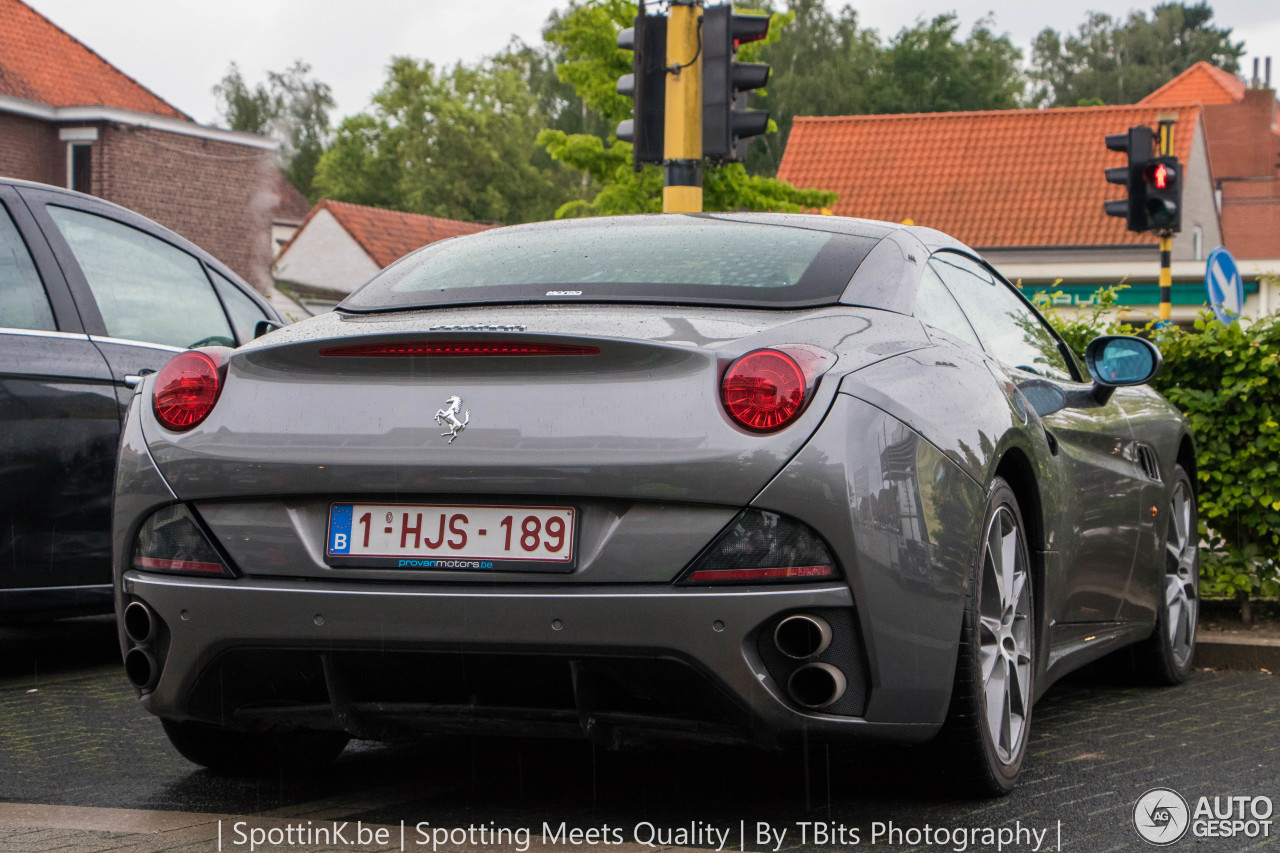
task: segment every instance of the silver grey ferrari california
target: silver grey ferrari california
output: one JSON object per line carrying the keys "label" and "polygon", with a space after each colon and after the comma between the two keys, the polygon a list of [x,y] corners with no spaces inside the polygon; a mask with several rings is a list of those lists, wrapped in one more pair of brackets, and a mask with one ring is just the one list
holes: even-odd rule
{"label": "silver grey ferrari california", "polygon": [[138,387],[124,428],[113,517],[117,607],[127,677],[183,756],[218,770],[309,765],[335,757],[351,737],[388,741],[442,732],[586,737],[612,747],[661,738],[764,745],[874,738],[935,745],[968,790],[1000,793],[1015,784],[1025,757],[1034,702],[1063,674],[1119,649],[1137,678],[1175,684],[1190,671],[1198,603],[1195,451],[1184,419],[1146,383],[1161,366],[1159,350],[1139,337],[1098,337],[1080,360],[1011,284],[966,246],[932,229],[816,215],[695,214],[608,218],[513,226],[433,244],[385,269],[330,313],[272,332],[236,349],[209,346],[182,352]]}

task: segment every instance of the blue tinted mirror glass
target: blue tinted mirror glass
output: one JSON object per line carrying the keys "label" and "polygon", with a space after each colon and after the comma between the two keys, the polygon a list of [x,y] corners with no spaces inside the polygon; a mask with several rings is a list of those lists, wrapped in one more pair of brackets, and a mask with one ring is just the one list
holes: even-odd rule
{"label": "blue tinted mirror glass", "polygon": [[1118,385],[1143,383],[1150,378],[1156,366],[1151,348],[1139,340],[1117,338],[1108,341],[1095,358],[1095,367],[1099,378],[1106,382]]}

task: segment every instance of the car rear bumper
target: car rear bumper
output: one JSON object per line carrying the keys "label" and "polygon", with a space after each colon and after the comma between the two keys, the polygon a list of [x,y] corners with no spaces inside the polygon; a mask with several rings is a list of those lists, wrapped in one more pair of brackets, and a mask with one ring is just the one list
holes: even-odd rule
{"label": "car rear bumper", "polygon": [[[747,740],[769,745],[796,738],[928,740],[941,724],[880,721],[863,716],[877,679],[871,674],[848,586],[831,584],[773,588],[680,589],[665,585],[600,586],[550,589],[543,586],[411,586],[252,579],[190,579],[128,571],[122,577],[124,598],[143,601],[159,619],[152,653],[159,675],[141,697],[148,710],[166,719],[190,719],[245,728],[292,726],[345,729],[359,736],[384,737],[391,729],[593,735],[618,744],[632,736],[688,735],[701,740]],[[786,680],[804,662],[786,659],[771,648],[774,625],[791,613],[826,613],[838,637],[819,660],[846,671],[847,697],[824,711],[806,710],[788,695]],[[248,673],[247,681],[228,686],[238,673]]]}

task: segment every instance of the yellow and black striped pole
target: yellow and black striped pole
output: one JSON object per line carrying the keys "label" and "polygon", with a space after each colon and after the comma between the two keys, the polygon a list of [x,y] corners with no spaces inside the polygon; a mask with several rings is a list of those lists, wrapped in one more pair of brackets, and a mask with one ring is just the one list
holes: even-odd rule
{"label": "yellow and black striped pole", "polygon": [[672,0],[667,32],[667,64],[664,136],[664,169],[663,212],[702,212],[702,63],[700,33],[703,0]]}
{"label": "yellow and black striped pole", "polygon": [[[1159,318],[1162,323],[1171,319],[1171,297],[1172,293],[1171,256],[1173,240],[1172,232],[1166,230],[1160,232],[1159,313]],[[1171,156],[1173,152],[1173,125],[1176,119],[1167,119],[1162,117],[1159,123],[1159,132],[1158,147],[1160,156]]]}

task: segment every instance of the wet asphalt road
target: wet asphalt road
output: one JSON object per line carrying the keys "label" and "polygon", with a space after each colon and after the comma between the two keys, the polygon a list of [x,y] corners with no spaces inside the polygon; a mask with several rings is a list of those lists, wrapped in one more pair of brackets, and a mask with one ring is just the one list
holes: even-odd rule
{"label": "wet asphalt road", "polygon": [[[953,850],[955,846],[872,839],[875,823],[899,827],[1018,827],[1049,831],[1040,849],[1054,849],[1059,828],[1064,851],[1152,850],[1136,833],[1130,816],[1138,796],[1154,786],[1172,787],[1193,803],[1198,796],[1263,795],[1280,804],[1280,679],[1261,672],[1196,672],[1188,684],[1172,689],[1134,688],[1089,670],[1059,684],[1036,706],[1029,757],[1021,785],[1011,796],[995,801],[965,799],[948,790],[927,749],[813,749],[778,756],[747,750],[667,750],[617,754],[598,751],[587,743],[454,739],[391,747],[355,742],[333,766],[303,778],[239,779],[220,777],[187,763],[169,746],[157,721],[142,711],[120,670],[113,622],[96,618],[0,629],[0,802],[257,816],[279,823],[304,815],[390,825],[529,827],[536,839],[543,827],[614,828],[632,842],[637,824],[651,823],[658,832],[691,831],[688,836],[657,835],[652,841],[716,847],[709,825],[730,831],[728,845],[753,850],[873,849]],[[1170,849],[1223,850],[1280,849],[1275,835],[1253,839],[1185,839]],[[19,837],[0,827],[0,851],[25,850]],[[758,821],[787,834],[766,844],[753,831]],[[816,843],[812,832],[820,824],[833,833]],[[214,849],[211,841],[185,849]],[[77,849],[126,849],[120,845]]]}

